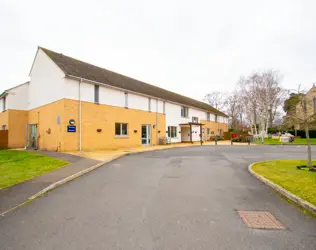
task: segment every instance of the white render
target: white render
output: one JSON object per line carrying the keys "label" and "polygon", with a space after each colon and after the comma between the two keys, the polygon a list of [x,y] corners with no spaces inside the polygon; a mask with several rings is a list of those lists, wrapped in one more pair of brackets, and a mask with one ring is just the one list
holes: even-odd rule
{"label": "white render", "polygon": [[58,100],[63,99],[66,94],[67,89],[64,80],[64,74],[62,70],[39,48],[33,66],[30,73],[29,95],[28,110],[32,110],[33,109]]}
{"label": "white render", "polygon": [[[179,125],[192,122],[192,117],[197,117],[199,123],[202,120],[207,120],[207,111],[205,111],[186,106],[189,110],[189,117],[185,118],[181,116],[181,107],[183,105],[129,91],[82,79],[70,79],[49,57],[43,50],[39,48],[33,63],[30,75],[30,83],[15,87],[7,91],[6,100],[6,109],[31,110],[38,107],[63,99],[79,100],[79,91],[80,93],[80,99],[83,101],[94,103],[95,93],[95,84],[99,84],[99,104],[102,104],[119,107],[126,107],[126,92],[127,94],[127,108],[151,112],[165,113],[166,117],[166,132],[169,126],[173,126],[177,127],[177,137],[169,139],[172,142],[190,141],[190,137],[188,133],[189,129]],[[200,141],[200,126],[192,126],[192,141]],[[224,117],[218,116],[216,121],[228,124],[228,119]],[[0,98],[0,112],[3,112],[3,98]],[[210,113],[210,121],[215,121],[215,114]],[[151,99],[150,111],[149,109],[148,100]]]}

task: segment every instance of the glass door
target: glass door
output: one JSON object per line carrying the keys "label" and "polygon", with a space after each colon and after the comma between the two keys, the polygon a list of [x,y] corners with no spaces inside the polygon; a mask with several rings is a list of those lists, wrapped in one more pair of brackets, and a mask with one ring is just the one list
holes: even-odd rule
{"label": "glass door", "polygon": [[141,141],[142,139],[142,145],[150,145],[151,143],[151,125],[142,125],[141,130],[141,134],[142,136]]}

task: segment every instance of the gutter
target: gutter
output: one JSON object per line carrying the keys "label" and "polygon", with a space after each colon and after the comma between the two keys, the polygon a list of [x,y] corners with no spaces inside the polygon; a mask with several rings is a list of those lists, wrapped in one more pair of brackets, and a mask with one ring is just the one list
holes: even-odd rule
{"label": "gutter", "polygon": [[211,111],[197,108],[192,106],[187,105],[180,103],[175,102],[157,97],[148,95],[133,91],[125,89],[118,87],[113,86],[108,84],[95,81],[84,78],[79,77],[68,74],[65,74],[65,76],[71,79],[75,80],[79,80],[92,83],[95,84],[105,86],[109,88],[119,90],[125,92],[132,93],[138,95],[144,96],[150,98],[168,102],[174,104],[191,108],[205,112],[207,112],[220,115],[225,117],[227,118],[230,117],[226,115],[219,111],[219,113],[215,113]]}

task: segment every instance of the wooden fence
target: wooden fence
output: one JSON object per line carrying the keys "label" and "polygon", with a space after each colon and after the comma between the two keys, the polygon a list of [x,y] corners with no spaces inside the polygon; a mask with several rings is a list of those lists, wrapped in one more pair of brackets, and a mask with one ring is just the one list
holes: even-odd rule
{"label": "wooden fence", "polygon": [[0,149],[8,148],[8,130],[0,130]]}

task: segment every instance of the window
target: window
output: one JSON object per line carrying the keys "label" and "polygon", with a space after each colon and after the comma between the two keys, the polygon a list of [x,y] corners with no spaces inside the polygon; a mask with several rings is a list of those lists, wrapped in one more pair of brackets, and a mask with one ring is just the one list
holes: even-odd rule
{"label": "window", "polygon": [[118,136],[127,136],[128,134],[128,124],[126,123],[115,123],[115,135]]}
{"label": "window", "polygon": [[151,98],[148,98],[148,111],[151,111]]}
{"label": "window", "polygon": [[177,127],[175,126],[168,126],[168,137],[172,138],[176,138],[177,136]]}
{"label": "window", "polygon": [[6,125],[2,125],[2,130],[6,130],[6,128],[7,130]]}
{"label": "window", "polygon": [[218,122],[218,116],[219,115],[215,114],[215,122]]}
{"label": "window", "polygon": [[167,113],[166,112],[166,102],[164,100],[163,105],[163,114]]}
{"label": "window", "polygon": [[95,103],[99,103],[99,85],[94,85],[94,101]]}
{"label": "window", "polygon": [[6,109],[6,96],[4,96],[3,99],[3,111],[7,110]]}
{"label": "window", "polygon": [[199,121],[198,117],[192,117],[192,122],[194,123],[198,123]]}
{"label": "window", "polygon": [[207,116],[207,121],[210,121],[210,113],[208,111]]}
{"label": "window", "polygon": [[187,107],[182,106],[181,109],[181,117],[188,118],[189,116],[189,111]]}
{"label": "window", "polygon": [[210,130],[211,129],[207,128],[207,135],[210,135]]}
{"label": "window", "polygon": [[126,91],[125,96],[125,108],[128,108],[128,94]]}

